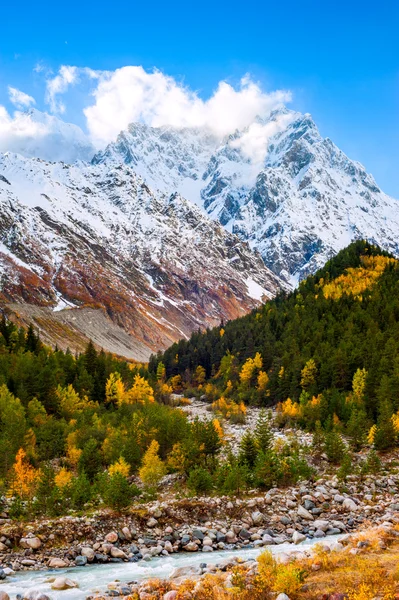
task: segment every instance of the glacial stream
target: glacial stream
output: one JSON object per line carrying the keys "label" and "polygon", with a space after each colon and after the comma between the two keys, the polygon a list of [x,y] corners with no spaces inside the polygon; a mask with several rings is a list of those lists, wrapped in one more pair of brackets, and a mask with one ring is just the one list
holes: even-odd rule
{"label": "glacial stream", "polygon": [[[277,556],[281,554],[288,554],[308,549],[317,543],[330,543],[338,541],[343,535],[334,535],[320,539],[306,540],[300,544],[296,545],[289,543],[265,547],[206,553],[180,553],[164,557],[157,557],[148,562],[144,561],[137,563],[116,563],[101,565],[88,565],[81,567],[43,571],[33,571],[18,573],[0,582],[0,591],[6,592],[12,600],[19,594],[23,597],[29,591],[39,591],[45,593],[54,600],[83,600],[92,593],[106,590],[108,583],[115,581],[126,582],[141,581],[151,578],[167,579],[176,567],[199,567],[202,562],[211,565],[236,557],[244,559],[254,559],[267,549]],[[80,587],[63,591],[55,591],[51,589],[51,584],[47,579],[59,576],[66,576],[76,582]]]}

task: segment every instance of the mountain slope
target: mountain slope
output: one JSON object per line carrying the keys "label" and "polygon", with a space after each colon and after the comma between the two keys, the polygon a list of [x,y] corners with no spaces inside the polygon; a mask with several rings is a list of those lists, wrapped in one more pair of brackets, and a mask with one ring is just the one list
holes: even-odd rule
{"label": "mountain slope", "polygon": [[29,159],[10,153],[0,155],[0,255],[2,302],[25,302],[59,310],[68,307],[91,306],[104,309],[115,324],[122,327],[134,337],[132,351],[140,343],[140,359],[197,329],[243,314],[277,292],[281,287],[279,279],[264,266],[262,259],[217,223],[205,217],[201,211],[177,194],[168,195],[151,191],[142,179],[128,165],[49,163],[39,159]]}
{"label": "mountain slope", "polygon": [[[322,270],[304,280],[295,291],[287,295],[281,295],[245,316],[223,325],[223,335],[220,326],[204,333],[194,333],[189,340],[182,340],[150,361],[150,369],[154,371],[161,360],[165,365],[167,377],[184,373],[188,385],[195,382],[195,371],[200,364],[205,370],[207,378],[215,388],[209,388],[210,400],[222,396],[228,399],[269,404],[287,400],[309,402],[314,395],[313,409],[318,407],[318,419],[336,415],[346,422],[355,401],[355,408],[365,407],[370,417],[376,417],[383,402],[389,402],[392,410],[398,411],[399,368],[399,261],[377,247],[358,240],[330,260]],[[358,385],[353,386],[353,378],[358,369],[366,369],[367,373],[358,373]],[[259,351],[260,357],[255,365],[250,362]],[[241,369],[248,359],[245,379]],[[262,380],[257,377],[261,368],[264,373]],[[324,398],[316,398],[322,393]]]}
{"label": "mountain slope", "polygon": [[382,192],[361,164],[351,160],[328,139],[321,136],[310,115],[282,109],[272,113],[268,119],[259,119],[245,130],[234,132],[222,141],[203,131],[166,128],[154,128],[134,123],[103,151],[93,158],[94,163],[130,164],[154,187],[169,193],[177,189],[188,199],[199,205],[209,215],[260,252],[267,266],[292,284],[323,265],[326,260],[355,239],[367,239],[398,255],[399,203]]}

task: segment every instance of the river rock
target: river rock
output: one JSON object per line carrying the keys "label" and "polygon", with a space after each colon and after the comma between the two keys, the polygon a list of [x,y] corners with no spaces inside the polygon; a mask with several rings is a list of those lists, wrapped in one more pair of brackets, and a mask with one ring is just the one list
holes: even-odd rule
{"label": "river rock", "polygon": [[49,560],[48,567],[51,568],[66,568],[68,565],[68,563],[60,558],[54,557]]}
{"label": "river rock", "polygon": [[61,591],[63,590],[70,589],[78,587],[76,583],[70,579],[66,577],[57,577],[51,585],[52,589]]}
{"label": "river rock", "polygon": [[89,547],[82,547],[81,549],[81,553],[82,557],[84,557],[90,562],[94,560],[95,554],[95,553],[93,549]]}
{"label": "river rock", "polygon": [[109,533],[105,536],[106,543],[107,542],[111,544],[112,544],[117,542],[119,538],[118,539],[118,534],[114,531],[113,531]]}
{"label": "river rock", "polygon": [[314,520],[314,518],[312,514],[301,505],[298,508],[297,512],[298,516],[306,520]]}
{"label": "river rock", "polygon": [[314,523],[314,527],[324,532],[328,530],[326,529],[329,529],[330,525],[329,521],[326,520],[316,519]]}
{"label": "river rock", "polygon": [[239,533],[239,537],[243,540],[249,540],[251,538],[251,534],[245,529],[241,529]]}
{"label": "river rock", "polygon": [[2,591],[0,591],[0,600],[10,600],[9,596],[6,592]]}
{"label": "river rock", "polygon": [[29,537],[21,538],[20,543],[21,547],[27,549],[37,550],[42,547],[42,543],[41,541],[38,537],[34,536],[35,537]]}
{"label": "river rock", "polygon": [[306,538],[306,536],[301,533],[297,531],[295,531],[292,537],[292,540],[294,544],[298,544],[305,540]]}
{"label": "river rock", "polygon": [[342,504],[343,508],[346,510],[351,512],[359,510],[358,509],[358,507],[356,503],[350,498],[345,498]]}
{"label": "river rock", "polygon": [[256,511],[252,513],[251,517],[254,524],[255,525],[260,525],[264,520],[264,515],[260,511]]}
{"label": "river rock", "polygon": [[131,532],[128,527],[126,527],[126,526],[122,528],[122,533],[124,537],[127,541],[131,541],[132,540],[132,536]]}
{"label": "river rock", "polygon": [[191,552],[196,552],[198,549],[198,545],[194,542],[190,541],[192,542],[190,542],[184,546],[184,550]]}
{"label": "river rock", "polygon": [[51,600],[50,597],[43,593],[39,591],[31,590],[33,591],[26,591],[23,597],[23,600]]}
{"label": "river rock", "polygon": [[110,553],[112,558],[126,559],[127,557],[125,553],[121,549],[114,547],[111,548],[111,553]]}
{"label": "river rock", "polygon": [[281,593],[277,596],[276,600],[290,600],[290,599],[285,593]]}
{"label": "river rock", "polygon": [[147,522],[147,527],[152,528],[156,527],[158,523],[157,519],[156,519],[153,517],[151,517]]}
{"label": "river rock", "polygon": [[4,543],[0,542],[0,552],[4,552],[8,550],[7,546]]}

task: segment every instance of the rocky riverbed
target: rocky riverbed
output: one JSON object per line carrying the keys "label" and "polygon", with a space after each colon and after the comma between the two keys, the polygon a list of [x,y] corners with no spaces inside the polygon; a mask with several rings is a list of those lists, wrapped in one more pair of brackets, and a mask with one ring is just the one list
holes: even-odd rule
{"label": "rocky riverbed", "polygon": [[182,551],[209,553],[217,551],[276,545],[288,542],[298,543],[305,539],[322,539],[327,535],[343,534],[364,528],[368,524],[399,523],[399,476],[393,475],[360,480],[355,477],[349,478],[344,491],[336,478],[305,482],[298,486],[285,489],[273,489],[264,494],[243,499],[224,497],[174,499],[133,506],[124,516],[118,516],[102,511],[86,516],[69,516],[52,520],[44,520],[17,524],[2,514],[0,533],[0,568],[16,571],[81,566],[93,563],[108,563],[150,561],[154,557],[171,555]]}

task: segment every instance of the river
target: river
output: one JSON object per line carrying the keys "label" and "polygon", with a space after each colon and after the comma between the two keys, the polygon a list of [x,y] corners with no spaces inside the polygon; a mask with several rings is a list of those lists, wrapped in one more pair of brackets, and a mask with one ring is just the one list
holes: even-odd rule
{"label": "river", "polygon": [[[144,561],[137,563],[116,563],[101,565],[94,564],[81,567],[43,571],[31,571],[18,573],[0,582],[0,591],[7,592],[12,600],[19,594],[23,595],[32,590],[44,592],[54,600],[84,600],[90,593],[104,591],[109,583],[113,581],[127,582],[140,581],[151,578],[167,579],[176,567],[198,567],[202,562],[210,565],[235,557],[240,557],[244,559],[254,559],[267,549],[264,547],[206,553],[180,553],[164,557],[157,557],[148,562]],[[297,545],[287,543],[267,547],[274,555],[287,554],[308,549],[317,543],[329,543],[340,540],[341,535],[319,539],[307,540]],[[80,587],[63,591],[55,591],[51,589],[51,583],[47,580],[51,577],[64,575],[76,582]]]}

